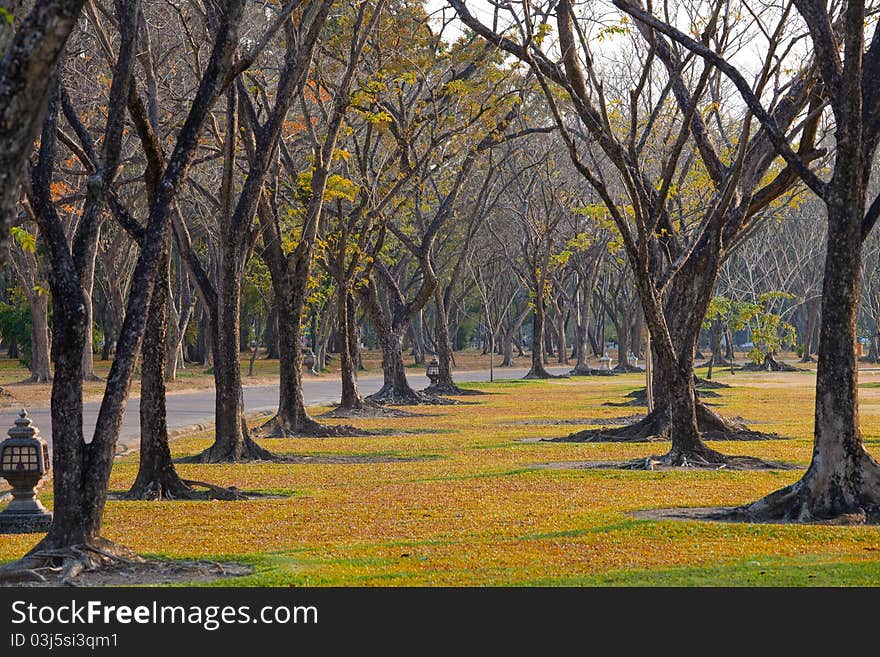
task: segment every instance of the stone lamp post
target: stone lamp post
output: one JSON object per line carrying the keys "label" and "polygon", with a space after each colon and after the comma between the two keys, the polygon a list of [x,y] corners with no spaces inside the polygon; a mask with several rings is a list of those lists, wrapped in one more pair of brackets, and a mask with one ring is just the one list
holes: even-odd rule
{"label": "stone lamp post", "polygon": [[0,514],[0,533],[27,533],[47,531],[52,521],[52,514],[36,498],[38,485],[52,467],[47,443],[40,437],[38,428],[34,425],[23,408],[13,426],[8,431],[8,438],[0,443],[0,475],[7,480],[12,487],[12,500]]}

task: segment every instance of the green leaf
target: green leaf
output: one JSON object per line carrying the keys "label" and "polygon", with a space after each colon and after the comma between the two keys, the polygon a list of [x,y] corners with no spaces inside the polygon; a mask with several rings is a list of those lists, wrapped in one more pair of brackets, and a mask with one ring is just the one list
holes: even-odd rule
{"label": "green leaf", "polygon": [[23,250],[34,253],[36,249],[36,236],[32,234],[25,229],[19,226],[15,226],[10,229],[10,233],[14,240],[19,243]]}

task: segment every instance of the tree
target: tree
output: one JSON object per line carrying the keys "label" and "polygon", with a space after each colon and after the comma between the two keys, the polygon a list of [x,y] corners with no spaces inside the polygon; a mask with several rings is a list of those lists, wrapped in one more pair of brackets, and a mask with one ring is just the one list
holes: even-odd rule
{"label": "tree", "polygon": [[39,237],[35,222],[12,228],[13,239],[8,246],[11,253],[10,261],[21,284],[21,291],[28,303],[30,324],[28,340],[29,352],[27,362],[31,372],[30,383],[43,383],[51,381],[49,333],[49,285],[47,281],[45,259],[37,256],[37,248]]}
{"label": "tree", "polygon": [[51,288],[53,304],[53,361],[55,366],[51,402],[52,419],[54,512],[52,524],[46,536],[21,560],[4,566],[0,578],[41,577],[37,569],[62,567],[64,580],[73,577],[84,569],[97,568],[122,555],[132,558],[130,551],[101,538],[100,531],[119,430],[146,321],[146,316],[168,229],[171,206],[191,163],[208,113],[227,80],[238,43],[237,30],[245,3],[233,0],[225,4],[218,19],[211,57],[206,65],[186,119],[178,135],[173,153],[162,171],[142,237],[141,248],[126,309],[126,315],[91,442],[84,441],[82,418],[82,351],[86,334],[82,278],[85,268],[83,244],[96,236],[98,216],[108,196],[112,196],[112,183],[118,169],[126,105],[132,82],[140,6],[137,0],[119,3],[116,18],[120,35],[119,53],[114,66],[106,126],[100,159],[92,160],[94,171],[71,248],[50,194],[56,156],[60,94],[55,90],[44,123],[37,162],[32,171],[29,196],[46,242],[51,269]]}
{"label": "tree", "polygon": [[834,6],[835,13],[816,0],[795,0],[794,5],[806,25],[834,124],[835,155],[829,178],[821,179],[793,149],[780,127],[739,72],[723,56],[648,13],[618,1],[636,18],[657,29],[724,72],[735,84],[752,114],[759,120],[781,156],[825,205],[827,216],[827,242],[824,268],[816,386],[814,446],[811,464],[801,479],[737,510],[733,514],[749,521],[782,519],[802,521],[835,519],[839,522],[859,523],[877,517],[880,506],[880,465],[864,448],[859,428],[856,337],[862,245],[880,215],[880,196],[868,203],[867,193],[880,136],[880,32],[875,23],[872,37],[868,40],[866,2],[853,0]]}
{"label": "tree", "polygon": [[[292,193],[286,199],[280,195],[281,189],[276,179],[268,189],[268,201],[260,206],[259,219],[264,228],[264,258],[269,268],[278,312],[278,332],[281,373],[278,413],[260,428],[265,434],[279,436],[306,435],[363,435],[359,430],[348,426],[326,426],[311,418],[305,408],[302,386],[303,331],[311,277],[326,201],[350,186],[347,179],[334,173],[335,163],[341,159],[337,144],[352,101],[352,90],[357,79],[359,62],[368,38],[372,34],[385,10],[385,3],[381,1],[371,6],[363,2],[354,9],[354,19],[347,30],[336,34],[336,46],[346,53],[338,70],[339,77],[332,82],[323,78],[313,81],[310,91],[311,100],[301,99],[304,138],[312,155],[310,162],[302,169],[282,144],[280,150],[280,164],[290,178],[288,185]],[[313,110],[323,118],[323,134],[316,127]]]}
{"label": "tree", "polygon": [[[83,6],[85,0],[37,0],[28,16],[20,23],[14,23],[14,36],[5,25],[0,33],[0,237],[5,240],[16,215],[15,209],[20,197],[20,185],[25,169],[25,164],[41,126],[56,77],[56,66]],[[16,0],[5,0],[0,6],[5,11],[0,21],[8,24],[10,16],[14,21],[24,3]],[[0,249],[0,263],[6,258],[5,249]]]}
{"label": "tree", "polygon": [[[798,181],[794,170],[775,167],[773,138],[765,129],[752,134],[750,115],[720,123],[723,148],[715,142],[700,107],[719,75],[710,64],[696,69],[693,57],[683,58],[663,36],[639,27],[645,49],[635,50],[628,70],[635,72],[626,89],[607,87],[580,20],[569,0],[539,9],[507,5],[510,23],[518,32],[516,41],[478,21],[461,0],[449,0],[466,25],[495,45],[533,67],[579,174],[601,198],[619,231],[633,274],[654,350],[656,405],[646,419],[631,427],[576,433],[571,440],[640,440],[660,434],[672,438],[671,450],[658,460],[668,465],[733,463],[732,459],[706,446],[700,433],[710,431],[719,439],[750,436],[742,425],[728,421],[697,400],[694,385],[694,350],[721,263],[736,235],[761,218],[763,210]],[[805,160],[819,156],[813,146],[818,117],[811,110],[816,101],[813,74],[807,67],[783,87],[773,86],[773,117],[778,124],[796,128],[801,137],[800,154]],[[708,16],[691,17],[705,27],[702,38],[722,49],[732,46],[731,13],[721,13],[723,2],[716,2]],[[777,71],[772,51],[763,63],[754,85],[761,96]],[[559,65],[541,46],[552,27],[547,19],[553,12],[562,60]],[[775,28],[761,25],[776,49],[784,21]],[[653,66],[660,65],[667,77],[661,90],[653,83]],[[721,109],[723,97],[712,98],[709,116]],[[618,25],[615,31],[629,33]]]}

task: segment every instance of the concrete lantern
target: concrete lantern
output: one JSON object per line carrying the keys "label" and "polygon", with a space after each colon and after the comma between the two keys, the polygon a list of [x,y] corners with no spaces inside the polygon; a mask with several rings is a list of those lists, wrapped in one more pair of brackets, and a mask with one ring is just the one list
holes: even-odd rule
{"label": "concrete lantern", "polygon": [[430,381],[431,381],[431,385],[436,385],[439,379],[440,370],[439,369],[439,364],[436,358],[432,358],[428,364],[426,370],[426,374]]}
{"label": "concrete lantern", "polygon": [[0,443],[0,475],[7,480],[12,487],[12,500],[0,514],[0,533],[26,533],[47,531],[52,522],[52,514],[36,498],[38,485],[51,469],[51,461],[47,444],[39,434],[38,428],[34,425],[23,408],[13,426],[7,432],[9,437]]}

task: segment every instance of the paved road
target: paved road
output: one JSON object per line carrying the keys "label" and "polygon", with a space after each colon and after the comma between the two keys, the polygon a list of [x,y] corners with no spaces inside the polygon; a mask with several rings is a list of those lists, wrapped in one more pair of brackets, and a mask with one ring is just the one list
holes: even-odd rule
{"label": "paved road", "polygon": [[[215,402],[213,390],[168,394],[166,403],[169,432],[173,432],[214,423]],[[330,375],[304,378],[304,397],[307,405],[324,405],[338,402],[341,391],[340,378]],[[264,385],[244,387],[245,408],[248,414],[275,411],[278,403],[278,385]],[[139,397],[133,397],[128,400],[119,439],[119,452],[137,448],[139,438]],[[30,416],[44,438],[51,443],[51,419],[49,408],[28,408]],[[84,430],[88,440],[92,434],[100,404],[96,402],[84,403]],[[382,384],[382,375],[368,375],[359,378],[359,388],[362,394],[367,395],[379,390]],[[489,380],[489,370],[456,371],[455,379],[460,382]],[[0,413],[0,439],[5,436],[5,427],[10,427],[17,415],[18,409],[9,408]],[[518,378],[524,376],[528,369],[522,368],[495,369],[495,378]],[[408,374],[410,384],[416,389],[423,389],[429,384],[425,374]],[[571,366],[548,366],[549,372],[558,374],[567,373]]]}

